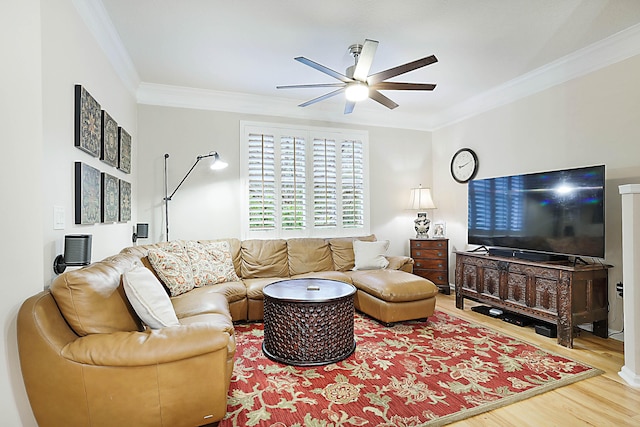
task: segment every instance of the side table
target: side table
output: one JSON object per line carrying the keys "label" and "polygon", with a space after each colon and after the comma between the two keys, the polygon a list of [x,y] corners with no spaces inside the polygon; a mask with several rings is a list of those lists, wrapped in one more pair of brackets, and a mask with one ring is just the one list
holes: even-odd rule
{"label": "side table", "polygon": [[414,268],[413,273],[417,275],[432,281],[438,287],[440,291],[448,295],[450,294],[448,256],[448,239],[444,238],[434,238],[432,239],[410,239],[410,255],[414,260]]}
{"label": "side table", "polygon": [[353,285],[334,280],[310,278],[298,278],[275,282],[264,287],[264,331],[263,352],[268,358],[282,363],[299,366],[309,366],[330,364],[344,359],[353,353],[356,347],[354,336],[354,296],[357,290]]}

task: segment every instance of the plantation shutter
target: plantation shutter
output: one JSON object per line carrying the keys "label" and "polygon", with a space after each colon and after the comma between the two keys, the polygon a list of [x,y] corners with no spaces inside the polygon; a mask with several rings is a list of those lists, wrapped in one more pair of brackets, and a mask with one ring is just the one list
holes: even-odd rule
{"label": "plantation shutter", "polygon": [[346,228],[362,228],[364,224],[364,155],[363,142],[356,140],[344,140],[341,144],[341,167],[342,225]]}
{"label": "plantation shutter", "polygon": [[243,139],[240,150],[241,157],[242,203],[242,239],[250,239],[341,236],[351,236],[369,233],[368,169],[367,164],[368,133],[361,131],[305,126],[284,125],[280,123],[241,122],[241,134]]}
{"label": "plantation shutter", "polygon": [[280,158],[281,179],[280,180],[281,202],[281,225],[283,230],[303,230],[306,226],[306,171],[305,138],[285,136],[281,137]]}
{"label": "plantation shutter", "polygon": [[276,220],[276,193],[275,170],[275,154],[274,135],[257,134],[251,133],[248,137],[248,169],[249,229],[260,230],[271,230],[275,229]]}
{"label": "plantation shutter", "polygon": [[314,226],[322,228],[337,227],[337,177],[336,154],[336,140],[323,138],[325,139],[314,139],[313,144],[313,210]]}

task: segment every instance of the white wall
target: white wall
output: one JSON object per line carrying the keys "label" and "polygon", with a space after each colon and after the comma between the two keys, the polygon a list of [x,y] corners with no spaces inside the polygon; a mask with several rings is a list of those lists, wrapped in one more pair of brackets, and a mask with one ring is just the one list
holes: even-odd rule
{"label": "white wall", "polygon": [[[150,239],[139,243],[149,243],[163,240],[164,153],[169,153],[169,192],[173,191],[198,156],[216,150],[229,165],[226,170],[211,172],[204,164],[199,164],[170,202],[170,239],[183,239],[241,237],[240,210],[240,148],[239,144],[240,120],[279,122],[344,128],[349,126],[328,123],[221,112],[141,105],[139,109],[139,153],[140,189],[138,201],[139,221],[150,223]],[[415,213],[404,211],[410,188],[422,183],[426,187],[431,186],[431,134],[427,132],[374,127],[352,126],[369,132],[372,231],[380,239],[390,239],[390,254],[408,254],[408,239],[414,235],[413,220]],[[437,191],[435,197],[438,204]]]}
{"label": "white wall", "polygon": [[[7,267],[1,284],[0,310],[3,322],[0,358],[2,369],[0,387],[0,424],[10,426],[36,426],[21,377],[16,340],[16,316],[22,301],[47,287],[54,275],[52,268],[53,258],[62,251],[63,235],[73,233],[93,233],[93,259],[98,260],[131,244],[131,224],[75,226],[73,216],[73,162],[78,160],[130,181],[136,194],[137,179],[135,175],[125,175],[74,147],[74,83],[85,85],[102,105],[133,137],[134,172],[137,131],[136,105],[134,96],[126,91],[75,9],[71,0],[4,0],[0,6],[0,51],[5,66],[0,67],[0,114],[2,125],[3,166],[0,170],[3,204],[0,214],[3,243],[3,261]],[[53,205],[64,207],[66,212],[66,230],[53,231]],[[135,206],[132,214],[135,221]]]}
{"label": "white wall", "polygon": [[35,422],[28,403],[19,367],[16,337],[16,317],[20,304],[29,296],[42,290],[43,279],[41,246],[42,242],[41,214],[42,178],[42,129],[40,15],[40,0],[16,0],[9,2],[3,1],[0,7],[0,50],[3,64],[0,68],[0,122],[2,126],[2,134],[0,138],[4,160],[0,169],[0,178],[3,202],[0,211],[0,222],[3,244],[2,256],[5,269],[0,286],[0,315],[2,320],[0,362],[0,424],[8,426],[33,426]]}
{"label": "white wall", "polygon": [[[640,55],[513,103],[436,131],[433,135],[434,186],[438,193],[449,195],[444,202],[440,201],[439,212],[447,223],[447,230],[453,250],[466,250],[467,198],[467,185],[458,184],[450,177],[449,166],[452,155],[461,147],[471,147],[479,156],[479,178],[601,164],[606,164],[606,217],[605,221],[606,245],[605,261],[614,266],[609,272],[610,330],[622,330],[622,300],[615,291],[615,284],[622,280],[621,233],[621,200],[617,190],[619,184],[639,182],[640,175],[640,86],[637,79],[640,74]],[[451,257],[450,282],[454,281],[454,257]]]}
{"label": "white wall", "polygon": [[[136,208],[133,202],[132,220],[127,223],[87,225],[76,225],[74,221],[74,161],[80,161],[132,184],[132,201],[136,199],[137,187],[136,148],[137,144],[137,107],[134,95],[128,92],[89,30],[78,14],[71,0],[49,0],[42,2],[42,58],[43,80],[42,101],[43,105],[44,161],[43,177],[44,181],[43,214],[41,221],[44,232],[43,256],[44,262],[45,285],[49,284],[55,276],[51,266],[56,255],[63,252],[64,234],[93,234],[92,260],[96,261],[118,252],[123,247],[131,245],[132,227],[136,219]],[[132,174],[126,174],[75,147],[74,142],[74,84],[83,85],[101,105],[132,137]],[[66,221],[65,230],[53,230],[53,206],[61,206],[65,210]]]}

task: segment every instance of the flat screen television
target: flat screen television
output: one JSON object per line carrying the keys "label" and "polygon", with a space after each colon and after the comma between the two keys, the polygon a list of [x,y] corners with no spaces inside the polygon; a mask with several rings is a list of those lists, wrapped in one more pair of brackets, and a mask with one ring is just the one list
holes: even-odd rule
{"label": "flat screen television", "polygon": [[468,243],[483,246],[489,249],[493,247],[535,254],[547,254],[563,256],[580,256],[604,258],[605,243],[604,210],[605,184],[605,165],[594,166],[518,175],[472,180],[468,186]]}

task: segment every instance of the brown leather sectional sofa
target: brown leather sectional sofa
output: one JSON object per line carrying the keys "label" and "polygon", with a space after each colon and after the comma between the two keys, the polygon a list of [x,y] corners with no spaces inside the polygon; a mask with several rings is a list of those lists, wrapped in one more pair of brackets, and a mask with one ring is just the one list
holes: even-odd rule
{"label": "brown leather sectional sofa", "polygon": [[[433,314],[438,288],[429,281],[412,274],[413,259],[404,256],[388,257],[389,265],[386,269],[352,271],[354,263],[353,238],[319,239],[307,238],[283,240],[248,240],[228,239],[235,271],[241,280],[200,287],[170,299],[181,326],[153,330],[145,328],[127,300],[122,284],[122,274],[141,263],[153,270],[146,255],[150,248],[162,248],[164,243],[126,248],[120,253],[84,268],[67,272],[57,277],[50,288],[26,300],[18,314],[18,343],[23,377],[33,412],[40,426],[101,426],[124,425],[147,426],[199,426],[219,421],[226,414],[226,398],[233,367],[235,348],[233,322],[261,320],[263,315],[262,288],[273,281],[299,277],[316,277],[344,281],[356,285],[355,308],[385,323],[424,318]],[[375,235],[356,239],[374,241]]]}

